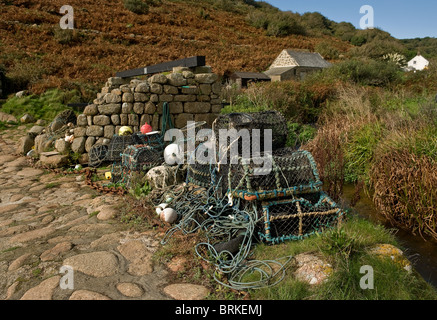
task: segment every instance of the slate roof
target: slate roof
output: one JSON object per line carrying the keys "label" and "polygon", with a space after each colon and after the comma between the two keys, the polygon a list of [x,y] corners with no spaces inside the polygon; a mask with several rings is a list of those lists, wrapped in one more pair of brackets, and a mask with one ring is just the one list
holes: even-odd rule
{"label": "slate roof", "polygon": [[236,72],[231,76],[233,77],[245,79],[255,79],[266,80],[270,80],[270,78],[263,73],[247,72]]}
{"label": "slate roof", "polygon": [[264,74],[266,74],[268,76],[280,75],[293,69],[297,67],[295,66],[293,67],[279,67],[270,69],[264,72]]}
{"label": "slate roof", "polygon": [[332,65],[330,63],[323,59],[323,58],[319,53],[307,52],[294,51],[286,48],[286,52],[296,61],[298,66],[304,67],[325,68],[329,67]]}

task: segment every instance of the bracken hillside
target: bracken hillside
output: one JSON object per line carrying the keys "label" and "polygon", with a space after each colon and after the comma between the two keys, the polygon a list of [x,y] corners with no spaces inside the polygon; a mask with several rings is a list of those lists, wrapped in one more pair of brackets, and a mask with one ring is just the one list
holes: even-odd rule
{"label": "bracken hillside", "polygon": [[[302,31],[301,25],[289,26],[285,20],[282,25],[274,26],[265,21],[258,25],[257,14],[265,19],[268,11],[272,15],[284,13],[266,4],[250,1],[146,1],[147,7],[140,13],[130,12],[129,2],[134,5],[139,1],[107,0],[69,0],[68,4],[74,8],[74,31],[60,29],[59,24],[62,15],[59,10],[67,2],[59,0],[2,0],[0,7],[1,12],[0,31],[0,64],[11,81],[10,88],[14,90],[29,88],[35,93],[40,93],[49,88],[76,89],[82,91],[98,89],[115,72],[197,55],[204,55],[208,65],[212,66],[214,71],[220,74],[230,71],[264,71],[283,48],[290,48],[314,50],[321,44],[328,43],[337,56],[348,52],[353,45],[349,42],[328,33],[315,34]],[[289,18],[297,19],[296,14],[290,14]],[[270,17],[276,21],[277,16]]]}

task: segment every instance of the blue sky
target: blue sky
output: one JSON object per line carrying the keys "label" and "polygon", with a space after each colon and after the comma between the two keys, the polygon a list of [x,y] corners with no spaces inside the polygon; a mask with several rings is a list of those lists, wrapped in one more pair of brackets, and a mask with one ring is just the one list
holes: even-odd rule
{"label": "blue sky", "polygon": [[360,9],[364,5],[371,5],[374,9],[375,26],[390,33],[395,37],[400,39],[422,37],[437,37],[437,0],[417,0],[411,1],[381,0],[377,1],[371,0],[264,0],[284,11],[289,10],[300,13],[311,12],[319,12],[331,20],[338,22],[344,21],[349,22],[359,28],[361,16]]}

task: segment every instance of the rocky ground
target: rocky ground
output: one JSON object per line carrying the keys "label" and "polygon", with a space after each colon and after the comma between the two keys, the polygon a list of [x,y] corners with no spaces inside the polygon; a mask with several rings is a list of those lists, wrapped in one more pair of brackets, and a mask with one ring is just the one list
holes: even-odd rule
{"label": "rocky ground", "polygon": [[[123,196],[100,193],[86,185],[84,175],[64,175],[32,167],[26,157],[16,155],[20,138],[25,135],[28,127],[22,126],[17,128],[0,131],[0,300],[170,300],[204,300],[211,292],[205,286],[190,284],[190,277],[174,277],[182,271],[190,268],[189,257],[176,256],[167,265],[152,257],[161,246],[162,232],[151,230],[135,231],[120,219],[127,201]],[[317,285],[325,281],[332,272],[332,266],[312,253],[303,253],[294,257],[294,276],[312,285]],[[389,256],[395,261],[401,262],[403,267],[410,272],[412,268],[408,260],[404,259],[402,251],[389,245],[382,245],[375,248],[375,254]]]}
{"label": "rocky ground", "polygon": [[[17,142],[20,137],[16,132],[25,132],[24,127],[13,130],[0,131],[0,299],[11,300],[51,300],[105,300],[109,299],[118,300],[132,299],[139,300],[160,300],[171,299],[196,300],[204,299],[208,294],[206,287],[181,283],[170,283],[169,268],[152,260],[152,255],[160,246],[160,237],[154,231],[134,232],[119,220],[120,209],[123,205],[123,198],[113,195],[101,194],[85,185],[83,176],[74,175],[62,176],[49,171],[32,168],[25,157],[15,155]],[[60,269],[68,265],[71,269]]]}

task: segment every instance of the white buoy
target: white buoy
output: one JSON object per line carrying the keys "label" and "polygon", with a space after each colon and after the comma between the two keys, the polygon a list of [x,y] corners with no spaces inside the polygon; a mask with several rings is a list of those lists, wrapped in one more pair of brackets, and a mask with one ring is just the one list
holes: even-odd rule
{"label": "white buoy", "polygon": [[27,157],[32,157],[36,155],[36,151],[34,149],[30,150],[27,154]]}
{"label": "white buoy", "polygon": [[161,220],[171,224],[175,222],[178,218],[178,214],[177,213],[174,209],[170,208],[166,208],[161,212],[160,217]]}
{"label": "white buoy", "polygon": [[171,166],[178,164],[181,164],[183,161],[183,154],[177,144],[169,144],[164,151],[164,159],[166,163],[167,164]]}
{"label": "white buoy", "polygon": [[169,206],[168,205],[167,203],[164,203],[160,204],[160,205],[156,207],[156,211],[157,215],[160,215],[163,211],[165,209]]}

